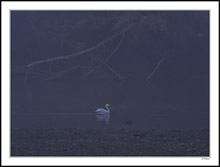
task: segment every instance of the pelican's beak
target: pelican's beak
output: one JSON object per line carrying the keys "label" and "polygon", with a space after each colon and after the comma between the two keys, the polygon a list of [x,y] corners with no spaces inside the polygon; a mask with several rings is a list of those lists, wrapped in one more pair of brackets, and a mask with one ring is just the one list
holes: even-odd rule
{"label": "pelican's beak", "polygon": [[113,109],[112,106],[109,105],[109,109],[112,110]]}

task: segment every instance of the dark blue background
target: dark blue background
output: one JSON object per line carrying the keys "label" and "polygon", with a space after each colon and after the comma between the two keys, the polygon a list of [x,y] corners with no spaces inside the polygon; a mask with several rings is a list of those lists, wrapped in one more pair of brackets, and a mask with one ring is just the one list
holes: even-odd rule
{"label": "dark blue background", "polygon": [[[115,128],[126,128],[187,129],[209,129],[209,11],[203,11],[136,11],[130,12],[108,11],[11,11],[11,122],[13,128],[102,128],[103,125],[95,120],[94,111],[108,103],[112,105],[114,109],[111,114],[110,127]],[[127,17],[137,24],[140,18],[148,18],[143,24],[139,24],[127,32],[120,46],[108,63],[111,67],[121,75],[125,80],[120,79],[105,67],[100,68],[87,77],[80,79],[88,70],[82,68],[74,71],[68,70],[76,66],[89,66],[91,62],[96,66],[100,61],[91,61],[91,56],[103,59],[111,54],[119,42],[121,36],[116,37],[99,48],[75,58],[66,60],[60,60],[31,67],[25,83],[27,68],[19,68],[34,62],[59,56],[63,56],[83,50],[93,46],[117,32],[117,23],[119,28],[128,25],[125,21]],[[161,64],[148,83],[144,81],[154,69],[159,61],[164,57],[168,57]],[[66,70],[67,72],[53,80],[48,80],[51,75]],[[125,121],[131,121],[132,125],[124,125]]]}

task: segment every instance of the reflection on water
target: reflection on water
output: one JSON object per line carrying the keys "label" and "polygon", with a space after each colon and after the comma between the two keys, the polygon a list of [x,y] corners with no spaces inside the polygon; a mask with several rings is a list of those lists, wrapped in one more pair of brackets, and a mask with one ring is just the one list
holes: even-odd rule
{"label": "reflection on water", "polygon": [[104,121],[107,126],[109,124],[110,114],[96,114],[97,121]]}
{"label": "reflection on water", "polygon": [[[15,128],[68,128],[91,129],[99,129],[106,128],[119,129],[123,128],[124,129],[128,128],[137,129],[201,129],[206,128],[207,123],[206,114],[203,113],[203,117],[198,118],[187,111],[184,113],[179,113],[181,112],[175,113],[170,111],[165,113],[164,114],[165,110],[156,110],[150,111],[146,113],[141,113],[137,114],[127,113],[123,111],[118,111],[114,113],[111,113],[111,118],[109,114],[105,115],[101,115],[93,113],[93,111],[90,113],[60,113],[26,114],[21,113],[16,115],[12,115],[12,127]],[[187,116],[191,115],[191,117]]]}
{"label": "reflection on water", "polygon": [[[96,84],[92,85],[91,83],[83,85],[83,83],[75,84],[67,86],[60,85],[57,83],[52,83],[48,84],[24,87],[12,86],[11,117],[11,122],[12,128],[90,128],[88,129],[95,128],[114,128],[118,129],[122,128],[153,129],[199,129],[208,128],[209,112],[208,106],[199,104],[175,103],[168,102],[162,99],[157,99],[146,89],[142,87],[134,86],[135,89],[126,88],[125,86],[120,87],[117,85]],[[100,106],[104,105],[107,103],[111,104],[113,108],[111,115],[96,115],[94,111]]]}

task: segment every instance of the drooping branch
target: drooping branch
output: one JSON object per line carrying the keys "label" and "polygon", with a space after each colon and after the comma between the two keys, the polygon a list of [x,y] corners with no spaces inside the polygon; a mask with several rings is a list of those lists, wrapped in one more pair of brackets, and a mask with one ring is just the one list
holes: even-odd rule
{"label": "drooping branch", "polygon": [[[23,70],[21,69],[26,69],[25,77],[24,82],[25,83],[27,82],[29,73],[31,67],[35,65],[40,64],[52,62],[57,60],[61,60],[73,58],[81,55],[94,50],[98,48],[108,42],[120,35],[123,34],[121,39],[120,39],[119,43],[110,56],[106,59],[104,63],[108,61],[114,54],[118,49],[120,47],[121,43],[124,38],[125,34],[126,31],[134,26],[134,25],[135,24],[131,25],[126,28],[125,28],[111,36],[103,41],[99,43],[94,46],[79,52],[64,56],[61,56],[47,59],[36,61],[32,63],[22,67],[15,69],[11,71]],[[49,80],[54,79],[63,75],[63,74],[68,72],[70,70],[66,70],[62,72],[60,72],[58,73],[53,76],[52,76],[48,78]],[[112,72],[118,76],[122,79],[122,77],[116,72],[111,68],[107,66],[108,69]],[[94,71],[94,69],[92,69],[92,70],[87,73],[89,74],[84,75],[82,78],[86,77]]]}
{"label": "drooping branch", "polygon": [[52,80],[60,77],[64,75],[63,74],[67,73],[71,71],[73,71],[79,68],[79,66],[77,66],[70,68],[70,69],[59,72],[53,75],[46,79],[48,80]]}
{"label": "drooping branch", "polygon": [[[98,66],[101,68],[103,66],[105,66],[118,77],[122,80],[125,80],[123,77],[110,67],[107,63],[114,54],[116,53],[120,46],[125,36],[126,32],[127,31],[125,31],[122,36],[119,42],[116,47],[110,55],[110,56],[107,57],[104,61],[105,62],[99,62],[102,64]],[[96,69],[92,69],[86,73],[81,77],[79,78],[82,79],[93,73],[95,70]],[[93,59],[95,58],[93,57],[92,57]]]}
{"label": "drooping branch", "polygon": [[158,69],[161,64],[167,57],[163,58],[157,63],[157,64],[153,70],[148,76],[145,80],[146,82],[150,82],[149,81],[151,78],[155,73]]}
{"label": "drooping branch", "polygon": [[89,75],[96,70],[93,69],[87,72],[79,78],[80,80],[87,77]]}
{"label": "drooping branch", "polygon": [[116,53],[120,46],[125,36],[126,32],[125,30],[118,44],[114,50],[111,54],[105,61],[106,64],[115,53]]}
{"label": "drooping branch", "polygon": [[114,74],[119,78],[124,81],[126,80],[119,74],[114,70],[106,63],[103,64]]}
{"label": "drooping branch", "polygon": [[133,24],[121,30],[109,37],[103,41],[97,44],[96,45],[84,50],[80,51],[76,53],[71,54],[64,56],[60,56],[52,58],[36,61],[25,66],[24,65],[24,69],[26,67],[31,67],[35,65],[51,62],[58,60],[62,60],[74,58],[86,53],[87,53],[96,49],[108,42],[122,34],[126,31],[130,29],[135,25]]}
{"label": "drooping branch", "polygon": [[25,74],[24,84],[26,84],[27,80],[28,80],[28,76],[30,71],[30,68],[28,68]]}

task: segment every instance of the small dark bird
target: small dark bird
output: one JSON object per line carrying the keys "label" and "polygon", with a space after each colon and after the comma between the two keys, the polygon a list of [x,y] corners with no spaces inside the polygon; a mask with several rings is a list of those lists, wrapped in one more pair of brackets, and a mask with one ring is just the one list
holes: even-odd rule
{"label": "small dark bird", "polygon": [[126,125],[130,125],[129,126],[133,124],[133,122],[129,120],[124,120],[126,121],[122,121],[122,124]]}

